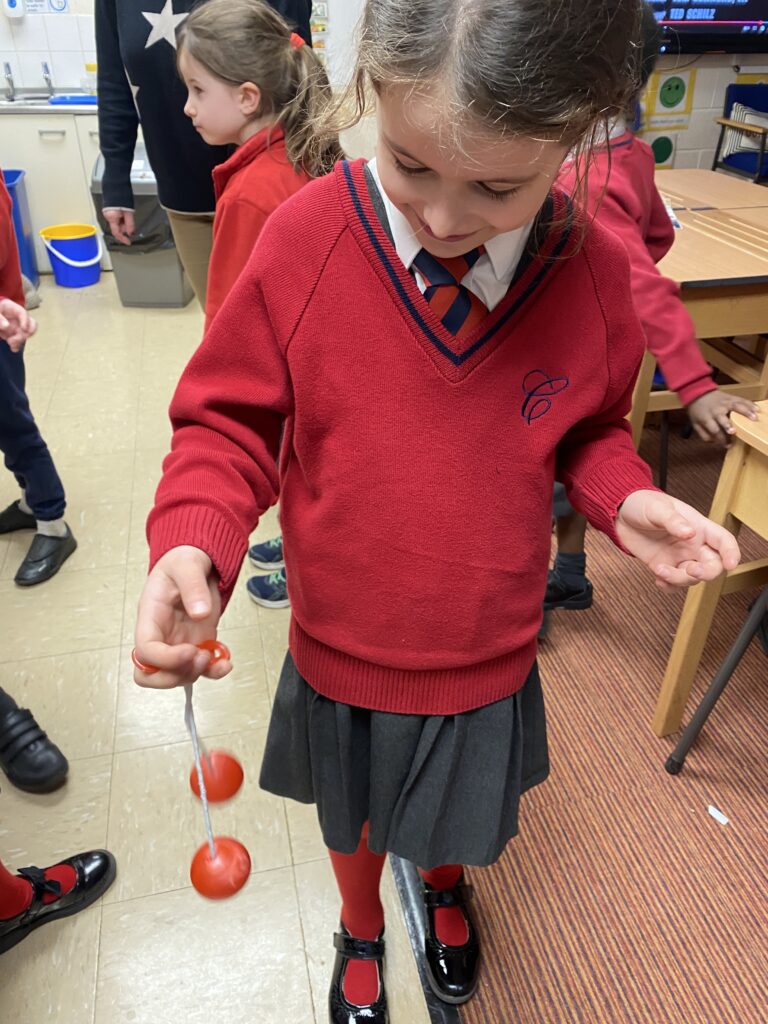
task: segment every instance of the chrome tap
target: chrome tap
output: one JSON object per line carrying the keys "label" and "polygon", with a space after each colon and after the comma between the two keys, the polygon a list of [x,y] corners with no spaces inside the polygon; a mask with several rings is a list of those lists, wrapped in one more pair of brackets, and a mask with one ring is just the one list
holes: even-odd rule
{"label": "chrome tap", "polygon": [[3,65],[4,75],[7,85],[7,101],[14,101],[16,97],[16,90],[10,63],[6,61]]}
{"label": "chrome tap", "polygon": [[41,61],[44,82],[45,81],[49,97],[54,95],[54,90],[51,76],[49,66],[47,61]]}

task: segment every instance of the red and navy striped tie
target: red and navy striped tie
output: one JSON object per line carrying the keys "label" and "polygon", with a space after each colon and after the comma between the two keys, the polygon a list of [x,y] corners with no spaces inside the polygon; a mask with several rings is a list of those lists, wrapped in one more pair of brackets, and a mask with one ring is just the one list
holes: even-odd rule
{"label": "red and navy striped tie", "polygon": [[426,285],[424,297],[447,330],[458,338],[468,335],[487,314],[487,307],[473,292],[461,283],[462,279],[485,251],[483,247],[478,247],[460,256],[448,258],[438,258],[421,248],[410,267],[418,270]]}

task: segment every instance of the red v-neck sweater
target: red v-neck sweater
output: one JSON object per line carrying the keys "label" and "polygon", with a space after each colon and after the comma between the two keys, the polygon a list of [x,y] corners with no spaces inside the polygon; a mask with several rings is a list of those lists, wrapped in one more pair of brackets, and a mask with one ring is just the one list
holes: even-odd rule
{"label": "red v-neck sweater", "polygon": [[[362,162],[339,164],[333,174],[310,183],[269,218],[246,269],[180,380],[171,408],[175,436],[148,525],[152,563],[174,545],[191,544],[211,554],[225,601],[233,586],[258,516],[279,497],[292,612],[290,647],[298,668],[314,689],[333,699],[373,709],[422,714],[456,714],[506,697],[522,686],[534,659],[549,557],[553,479],[564,480],[574,505],[611,536],[618,507],[631,491],[652,486],[648,468],[634,452],[625,419],[644,342],[629,296],[629,272],[622,244],[595,224],[576,254],[566,258],[581,230],[564,227],[567,202],[559,191],[553,194],[555,228],[549,232],[501,302],[471,334],[458,342],[435,317],[380,226],[366,187]],[[282,424],[286,426],[278,480],[276,461]]]}
{"label": "red v-neck sweater", "polygon": [[259,132],[240,146],[230,158],[212,170],[216,197],[216,209],[213,227],[213,244],[208,276],[206,303],[206,330],[211,323],[248,260],[256,240],[270,214],[282,203],[310,180],[308,175],[295,171],[287,156],[283,129],[279,126],[270,126]]}
{"label": "red v-neck sweater", "polygon": [[[717,388],[697,341],[692,320],[681,300],[678,285],[660,273],[656,266],[673,245],[675,231],[654,182],[654,155],[649,145],[628,132],[610,141],[610,145],[595,151],[587,182],[587,204],[589,212],[621,239],[629,255],[633,301],[646,336],[647,347],[656,358],[669,388],[677,393],[683,406]],[[574,165],[567,165],[558,179],[558,184],[568,192],[572,192],[576,185]]]}
{"label": "red v-neck sweater", "polygon": [[[14,230],[12,216],[12,201],[6,187],[0,169],[0,299],[9,298],[23,306],[25,302],[18,250]],[[6,344],[1,339],[0,344]]]}

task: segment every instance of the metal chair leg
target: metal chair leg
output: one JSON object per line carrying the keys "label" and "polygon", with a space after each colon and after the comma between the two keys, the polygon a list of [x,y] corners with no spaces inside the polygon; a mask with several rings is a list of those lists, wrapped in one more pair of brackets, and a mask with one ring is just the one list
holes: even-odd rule
{"label": "metal chair leg", "polygon": [[674,750],[665,763],[665,768],[668,773],[675,775],[681,771],[687,755],[753,638],[757,633],[768,610],[768,587],[765,587],[753,605],[745,623],[717,672],[711,684]]}

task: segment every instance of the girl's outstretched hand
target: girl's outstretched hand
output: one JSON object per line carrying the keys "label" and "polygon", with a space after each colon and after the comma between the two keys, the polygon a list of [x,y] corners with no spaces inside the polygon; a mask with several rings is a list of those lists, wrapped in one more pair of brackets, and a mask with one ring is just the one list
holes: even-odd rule
{"label": "girl's outstretched hand", "polygon": [[209,653],[199,650],[195,644],[215,638],[221,611],[221,601],[210,557],[200,549],[189,546],[180,546],[172,549],[160,558],[148,576],[139,602],[135,638],[135,656],[143,665],[156,667],[159,671],[147,673],[135,668],[134,679],[139,685],[154,688],[169,688],[193,682],[201,675],[217,679],[230,673],[232,666],[228,659],[211,660]]}
{"label": "girl's outstretched hand", "polygon": [[667,591],[714,579],[724,571],[735,568],[740,560],[740,552],[735,537],[725,529],[712,522],[692,507],[666,494],[648,490],[640,490],[630,494],[622,505],[616,520],[616,532],[625,548],[647,565],[654,574],[657,585],[663,590]]}

